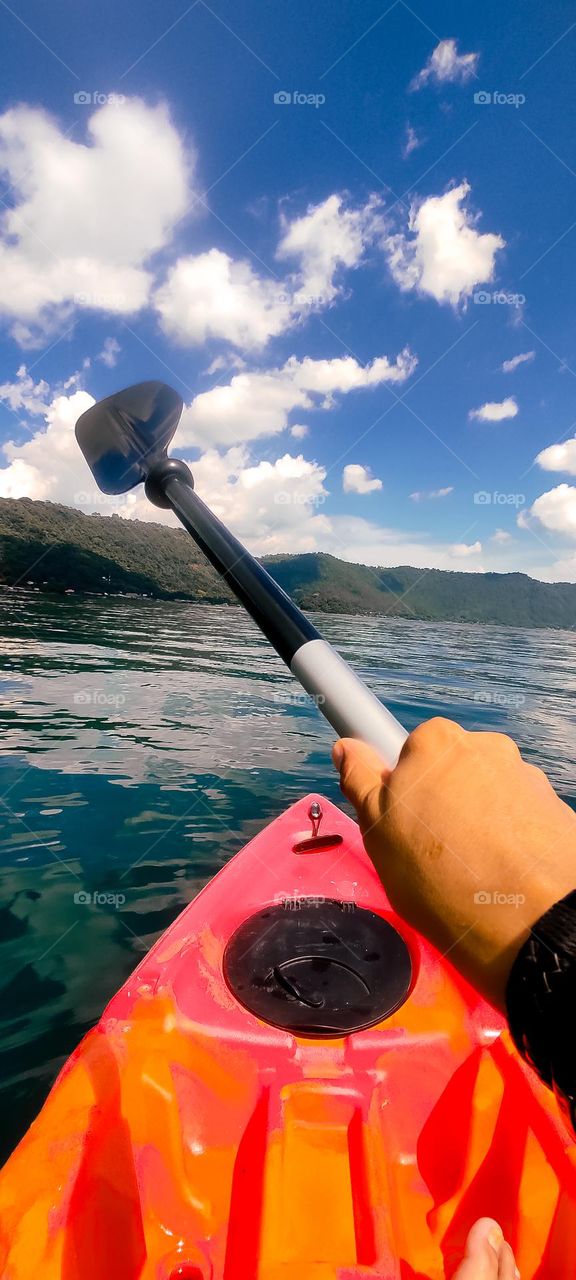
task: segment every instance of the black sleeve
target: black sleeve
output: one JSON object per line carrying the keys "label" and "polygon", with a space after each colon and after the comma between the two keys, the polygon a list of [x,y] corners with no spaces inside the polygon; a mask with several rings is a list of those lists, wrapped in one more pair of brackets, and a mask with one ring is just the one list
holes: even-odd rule
{"label": "black sleeve", "polygon": [[570,1126],[576,1132],[576,892],[572,892],[546,912],[534,926],[514,962],[507,985],[506,1002],[509,1027],[516,1046],[523,1057],[554,1092]]}

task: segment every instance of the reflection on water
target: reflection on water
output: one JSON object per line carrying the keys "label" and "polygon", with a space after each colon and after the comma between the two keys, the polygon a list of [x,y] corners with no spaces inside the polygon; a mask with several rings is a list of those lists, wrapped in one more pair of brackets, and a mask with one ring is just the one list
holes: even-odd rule
{"label": "reflection on water", "polygon": [[[303,793],[319,789],[338,803],[339,791],[329,758],[331,732],[244,614],[238,609],[139,600],[55,599],[6,592],[0,599],[0,855],[1,1025],[0,1080],[3,1090],[3,1147],[7,1152],[33,1117],[58,1067],[146,949],[210,875],[272,817]],[[321,616],[318,625],[408,728],[431,715],[449,715],[465,726],[511,731],[528,757],[543,766],[560,792],[574,804],[576,637],[573,633]]]}

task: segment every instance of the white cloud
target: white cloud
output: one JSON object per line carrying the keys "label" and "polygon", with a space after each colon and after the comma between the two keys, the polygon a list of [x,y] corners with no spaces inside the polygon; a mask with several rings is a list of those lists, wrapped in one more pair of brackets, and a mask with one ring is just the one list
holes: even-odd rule
{"label": "white cloud", "polygon": [[252,549],[260,555],[290,549],[311,550],[326,519],[319,510],[328,494],[324,486],[325,469],[312,461],[286,453],[274,462],[262,461],[252,465],[247,447],[240,445],[222,454],[209,449],[193,466],[196,487],[215,513],[234,529],[237,536],[248,541]]}
{"label": "white cloud", "polygon": [[411,565],[421,568],[442,568],[470,572],[482,572],[482,567],[474,561],[474,556],[464,557],[447,544],[432,542],[426,534],[383,527],[363,518],[344,515],[336,516],[324,517],[323,527],[316,530],[317,545],[315,549],[329,552],[347,561],[385,567]]}
{"label": "white cloud", "polygon": [[118,356],[121,351],[121,347],[117,340],[113,337],[107,337],[104,341],[103,347],[96,357],[100,361],[108,368],[112,368],[116,365]]}
{"label": "white cloud", "polygon": [[461,543],[453,544],[450,549],[453,555],[459,558],[465,558],[479,554],[482,552],[482,545],[480,541],[477,541],[471,544]]}
{"label": "white cloud", "polygon": [[306,437],[309,433],[309,426],[302,424],[293,424],[290,429],[290,435],[294,438],[298,439],[302,439]]}
{"label": "white cloud", "polygon": [[496,529],[494,533],[491,538],[491,540],[498,544],[504,544],[510,541],[512,536],[510,533],[502,529]]}
{"label": "white cloud", "polygon": [[375,477],[371,477],[369,469],[359,464],[349,464],[344,467],[342,477],[342,484],[344,492],[364,495],[382,489],[382,480]]}
{"label": "white cloud", "polygon": [[9,464],[0,471],[0,497],[27,496],[38,499],[53,498],[77,506],[76,493],[95,488],[90,473],[76,442],[73,430],[77,417],[94,403],[94,399],[84,391],[75,390],[70,396],[57,395],[46,409],[44,416],[47,424],[20,445],[10,440],[2,446],[2,451]]}
{"label": "white cloud", "polygon": [[63,133],[54,119],[40,109],[17,106],[0,116],[0,170],[11,185],[13,205],[3,212],[0,224],[0,267],[3,279],[0,310],[21,324],[16,332],[24,341],[33,340],[35,327],[54,323],[54,312],[63,314],[73,306],[124,314],[139,310],[147,301],[151,280],[147,265],[152,254],[169,243],[175,224],[187,209],[190,160],[164,106],[149,107],[137,99],[127,99],[122,106],[107,104],[92,113],[87,120],[88,143],[78,142]]}
{"label": "white cloud", "polygon": [[215,357],[201,375],[206,377],[211,376],[218,372],[224,371],[239,370],[246,367],[246,362],[243,357],[230,351],[228,351]]}
{"label": "white cloud", "polygon": [[48,407],[47,401],[50,391],[49,384],[41,379],[37,384],[28,373],[25,365],[21,365],[17,371],[15,382],[7,382],[0,385],[0,399],[15,413],[19,410],[23,410],[29,415],[33,416],[46,414]]}
{"label": "white cloud", "polygon": [[477,219],[466,206],[465,202],[470,190],[469,184],[464,181],[441,196],[431,197],[412,207],[410,214],[408,232],[385,234],[382,243],[392,276],[402,291],[414,290],[455,306],[470,296],[475,286],[493,280],[496,254],[506,244],[501,236],[493,233],[480,233],[476,228]]}
{"label": "white cloud", "polygon": [[279,260],[295,259],[299,262],[298,285],[295,292],[294,305],[313,305],[317,299],[320,306],[333,301],[339,291],[335,281],[336,273],[343,268],[353,268],[361,262],[367,245],[371,243],[377,230],[381,230],[380,199],[372,195],[365,205],[358,208],[346,208],[342,197],[333,193],[321,204],[309,207],[305,215],[290,222],[284,218],[284,233],[276,254]]}
{"label": "white cloud", "polygon": [[518,413],[519,409],[516,401],[513,397],[509,397],[500,402],[487,402],[476,409],[469,411],[469,419],[476,419],[481,421],[496,422],[515,417]]}
{"label": "white cloud", "polygon": [[555,472],[564,472],[570,475],[576,475],[576,436],[564,442],[550,446],[545,449],[538,454],[535,461],[543,470]]}
{"label": "white cloud", "polygon": [[464,83],[475,76],[480,53],[474,52],[459,54],[457,46],[457,40],[450,38],[439,42],[425,65],[412,81],[410,86],[411,90],[418,90],[431,81],[442,85],[448,83]]}
{"label": "white cloud", "polygon": [[535,520],[548,530],[552,532],[571,537],[576,537],[576,487],[563,483],[537,498],[527,513],[521,513],[517,520],[521,528],[529,528],[531,520]]}
{"label": "white cloud", "polygon": [[290,221],[284,216],[282,221],[283,233],[275,255],[279,261],[295,261],[296,270],[280,281],[259,274],[247,260],[236,260],[215,247],[201,254],[183,256],[169,270],[166,280],[156,292],[155,299],[162,326],[173,339],[183,344],[200,344],[212,338],[226,341],[243,350],[259,350],[273,337],[295,325],[311,312],[329,306],[343,290],[337,278],[341,271],[359,266],[367,247],[382,228],[379,199],[373,196],[360,208],[347,208],[341,195],[333,194],[320,204],[309,207],[305,215]]}
{"label": "white cloud", "polygon": [[411,500],[418,503],[424,500],[434,500],[441,499],[450,495],[454,490],[454,486],[448,486],[430,491],[416,491],[410,494]]}
{"label": "white cloud", "polygon": [[248,261],[235,260],[219,249],[213,248],[203,254],[181,257],[169,271],[165,282],[155,293],[155,302],[163,329],[171,338],[182,344],[200,345],[213,338],[220,339],[246,350],[262,348],[271,338],[290,326],[293,316],[290,297],[280,282],[259,276]]}
{"label": "white cloud", "polygon": [[563,582],[576,583],[576,553],[560,559],[545,567],[539,566],[534,576],[546,581],[555,582]]}
{"label": "white cloud", "polygon": [[199,394],[184,411],[177,435],[178,444],[199,447],[231,444],[276,434],[287,427],[290,413],[293,409],[331,408],[336,396],[356,389],[405,381],[416,367],[416,358],[407,350],[403,350],[392,363],[383,355],[364,367],[351,356],[322,360],[290,358],[284,366],[266,371],[236,374],[227,385],[218,386]]}
{"label": "white cloud", "polygon": [[530,352],[521,353],[502,363],[501,371],[507,373],[512,372],[522,364],[532,362],[535,357],[535,351],[528,351]]}
{"label": "white cloud", "polygon": [[[204,453],[193,465],[195,483],[209,505],[262,555],[266,550],[312,549],[325,518],[318,512],[327,495],[324,485],[325,469],[315,462],[286,453],[274,462],[253,462],[246,447],[240,445],[221,454],[212,449]],[[8,465],[0,469],[0,497],[18,498],[23,496],[60,502],[86,511],[171,524],[177,523],[173,514],[151,506],[140,487],[125,495],[111,497],[99,493],[75,439],[74,426],[80,414],[95,402],[86,391],[76,391],[70,396],[56,395],[47,411],[45,425],[21,445],[11,442],[2,447]]]}
{"label": "white cloud", "polygon": [[50,492],[50,485],[38,469],[17,457],[8,468],[0,469],[0,497],[5,498],[17,499],[23,497],[32,497],[36,499],[42,499],[48,497]]}
{"label": "white cloud", "polygon": [[412,152],[419,148],[422,144],[422,139],[418,137],[416,132],[412,125],[408,123],[406,126],[404,144],[402,150],[402,154],[404,159],[408,158]]}

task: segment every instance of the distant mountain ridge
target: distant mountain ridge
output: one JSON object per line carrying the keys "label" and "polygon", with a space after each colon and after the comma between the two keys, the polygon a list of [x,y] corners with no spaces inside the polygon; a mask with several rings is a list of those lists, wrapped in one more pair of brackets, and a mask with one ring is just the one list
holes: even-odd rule
{"label": "distant mountain ridge", "polygon": [[[63,592],[67,590],[115,594],[123,593],[232,604],[233,597],[184,530],[114,516],[88,515],[59,504],[23,499],[0,499],[0,583],[12,587],[36,587],[46,591]],[[263,561],[274,578],[304,609],[330,612],[401,616],[436,621],[457,621],[529,627],[576,628],[576,584],[540,582],[524,574],[470,573],[408,567],[378,568],[349,563],[324,553],[266,556]]]}

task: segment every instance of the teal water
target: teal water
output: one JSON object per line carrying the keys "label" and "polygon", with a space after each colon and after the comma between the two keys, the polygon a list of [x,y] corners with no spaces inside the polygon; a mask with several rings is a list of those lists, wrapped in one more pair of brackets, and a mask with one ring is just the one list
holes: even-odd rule
{"label": "teal water", "polygon": [[[5,592],[0,598],[0,1086],[2,1156],[10,1150],[32,1120],[62,1062],[142,955],[205,881],[256,831],[304,792],[319,789],[336,802],[341,798],[330,762],[331,732],[240,609],[140,600],[55,598]],[[576,634],[321,615],[316,623],[409,728],[433,714],[449,715],[468,728],[495,728],[513,733],[528,758],[543,766],[562,795],[576,806]]]}

